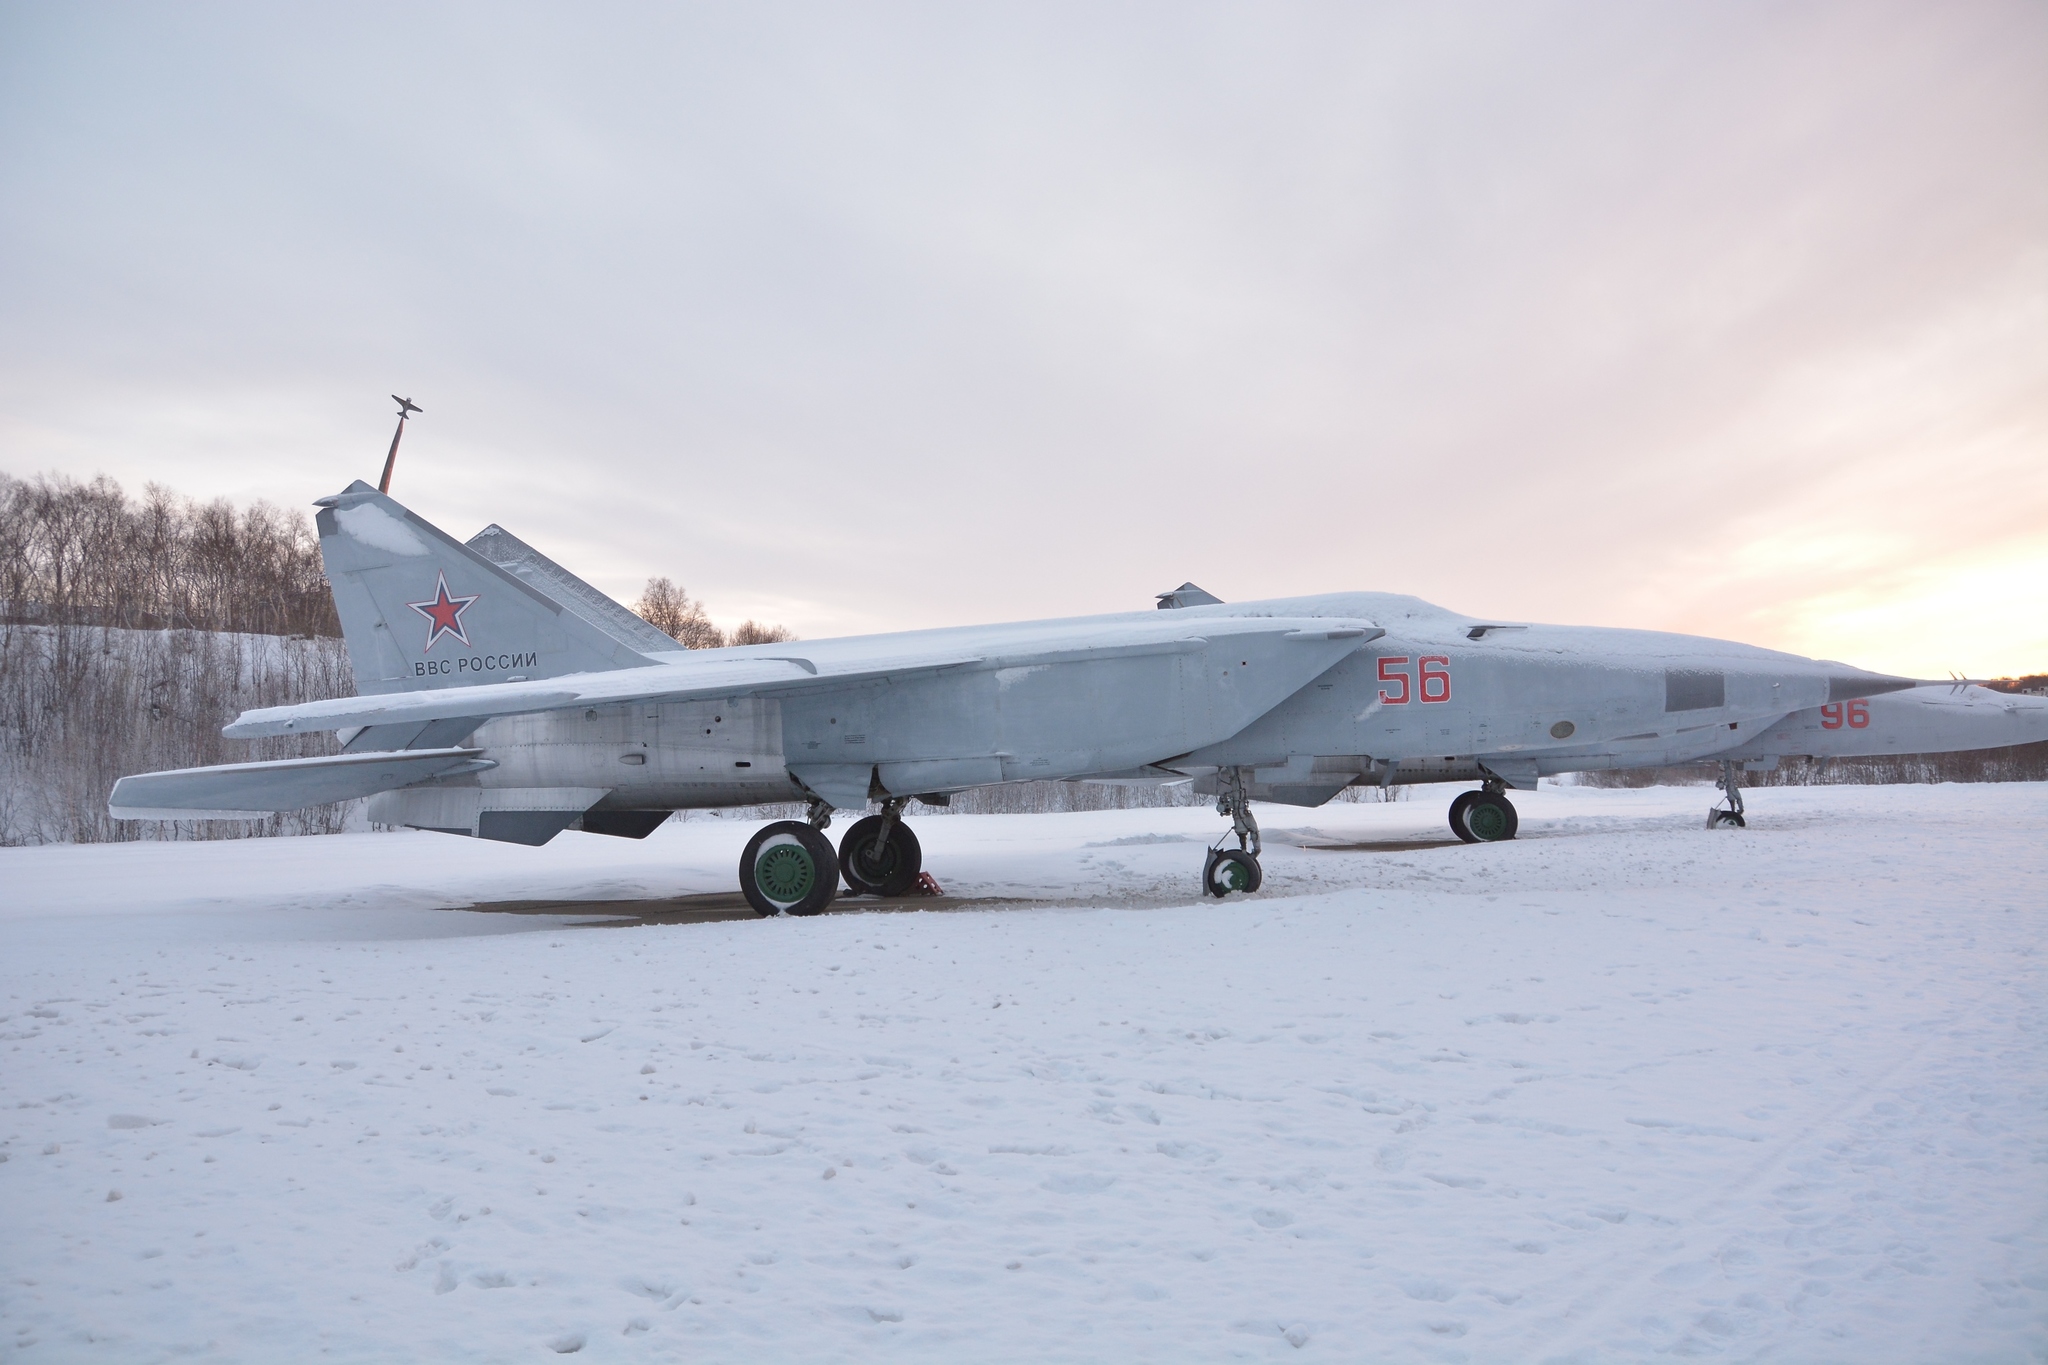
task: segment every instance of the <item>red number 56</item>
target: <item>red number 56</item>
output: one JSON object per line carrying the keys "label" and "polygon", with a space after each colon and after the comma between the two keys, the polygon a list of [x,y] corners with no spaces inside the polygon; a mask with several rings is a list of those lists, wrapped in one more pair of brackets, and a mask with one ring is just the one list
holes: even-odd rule
{"label": "red number 56", "polygon": [[1425,703],[1447,703],[1451,697],[1451,680],[1448,668],[1449,656],[1422,656],[1417,661],[1417,691],[1411,695],[1409,675],[1404,671],[1409,662],[1408,656],[1389,656],[1378,659],[1378,678],[1380,682],[1399,685],[1397,693],[1380,688],[1379,701],[1386,705],[1404,704],[1416,698]]}

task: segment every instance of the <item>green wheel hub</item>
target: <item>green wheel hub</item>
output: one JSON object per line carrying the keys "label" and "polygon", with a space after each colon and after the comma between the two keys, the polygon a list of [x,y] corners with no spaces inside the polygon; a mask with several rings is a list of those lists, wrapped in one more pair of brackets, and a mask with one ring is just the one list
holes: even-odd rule
{"label": "green wheel hub", "polygon": [[1464,817],[1467,828],[1479,841],[1496,841],[1505,837],[1507,830],[1507,814],[1491,800],[1472,803]]}
{"label": "green wheel hub", "polygon": [[1251,869],[1235,858],[1219,858],[1211,874],[1212,885],[1219,890],[1228,893],[1246,892],[1251,886]]}
{"label": "green wheel hub", "polygon": [[774,844],[763,851],[755,863],[754,874],[757,886],[769,900],[782,904],[790,904],[803,900],[812,890],[816,882],[816,867],[810,854],[798,843]]}

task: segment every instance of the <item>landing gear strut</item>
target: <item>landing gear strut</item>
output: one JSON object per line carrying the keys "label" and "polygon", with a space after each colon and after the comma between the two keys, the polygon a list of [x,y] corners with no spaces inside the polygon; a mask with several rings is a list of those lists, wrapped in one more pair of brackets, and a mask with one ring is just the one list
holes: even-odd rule
{"label": "landing gear strut", "polygon": [[1725,761],[1721,763],[1722,774],[1714,785],[1725,793],[1726,807],[1717,806],[1710,809],[1707,819],[1707,828],[1711,830],[1726,825],[1742,828],[1746,827],[1740,781],[1741,769],[1736,762]]}
{"label": "landing gear strut", "polygon": [[839,868],[850,893],[894,898],[906,894],[916,884],[921,870],[921,847],[913,831],[899,818],[910,798],[892,798],[884,801],[881,814],[860,819],[850,828],[839,846]]}
{"label": "landing gear strut", "polygon": [[1518,831],[1518,814],[1505,794],[1506,786],[1499,778],[1488,778],[1480,790],[1462,793],[1450,806],[1449,823],[1452,830],[1463,842],[1487,842],[1514,839]]}
{"label": "landing gear strut", "polygon": [[1234,892],[1254,893],[1262,885],[1262,871],[1258,859],[1262,847],[1259,830],[1246,793],[1244,768],[1228,768],[1219,774],[1221,787],[1216,806],[1217,813],[1232,817],[1232,833],[1238,841],[1237,849],[1224,849],[1222,839],[1208,850],[1203,872],[1204,894],[1222,898]]}

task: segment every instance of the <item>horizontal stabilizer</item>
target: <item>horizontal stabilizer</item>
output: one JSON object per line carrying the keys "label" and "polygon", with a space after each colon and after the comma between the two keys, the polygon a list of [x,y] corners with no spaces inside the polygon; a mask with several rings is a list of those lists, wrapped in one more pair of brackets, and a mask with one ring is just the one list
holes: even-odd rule
{"label": "horizontal stabilizer", "polygon": [[122,819],[256,818],[273,813],[369,796],[441,776],[496,766],[473,749],[450,748],[307,758],[215,766],[128,776],[117,781],[109,800],[110,815]]}

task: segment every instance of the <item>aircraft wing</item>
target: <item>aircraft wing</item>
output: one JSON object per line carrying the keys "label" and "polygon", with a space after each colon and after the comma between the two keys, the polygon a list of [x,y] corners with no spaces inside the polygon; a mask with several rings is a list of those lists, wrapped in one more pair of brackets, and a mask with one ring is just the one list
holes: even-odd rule
{"label": "aircraft wing", "polygon": [[637,669],[560,676],[530,681],[336,699],[246,712],[222,731],[229,738],[248,738],[368,725],[411,723],[458,718],[488,718],[590,705],[653,700],[675,701],[761,695],[781,689],[850,683],[981,662],[977,657],[937,657],[906,660],[899,665],[824,671],[806,660],[785,658],[691,660]]}
{"label": "aircraft wing", "polygon": [[1039,627],[991,628],[974,642],[983,648],[904,649],[900,644],[886,652],[846,648],[847,642],[824,642],[807,654],[712,651],[650,666],[518,681],[344,698],[246,712],[222,731],[229,738],[243,738],[460,718],[480,719],[609,703],[784,696],[944,670],[1027,667],[1176,649],[1234,636],[1277,636],[1290,640],[1360,644],[1385,632],[1370,623],[1320,618],[1247,617],[1111,628],[1098,625],[1062,632]]}

